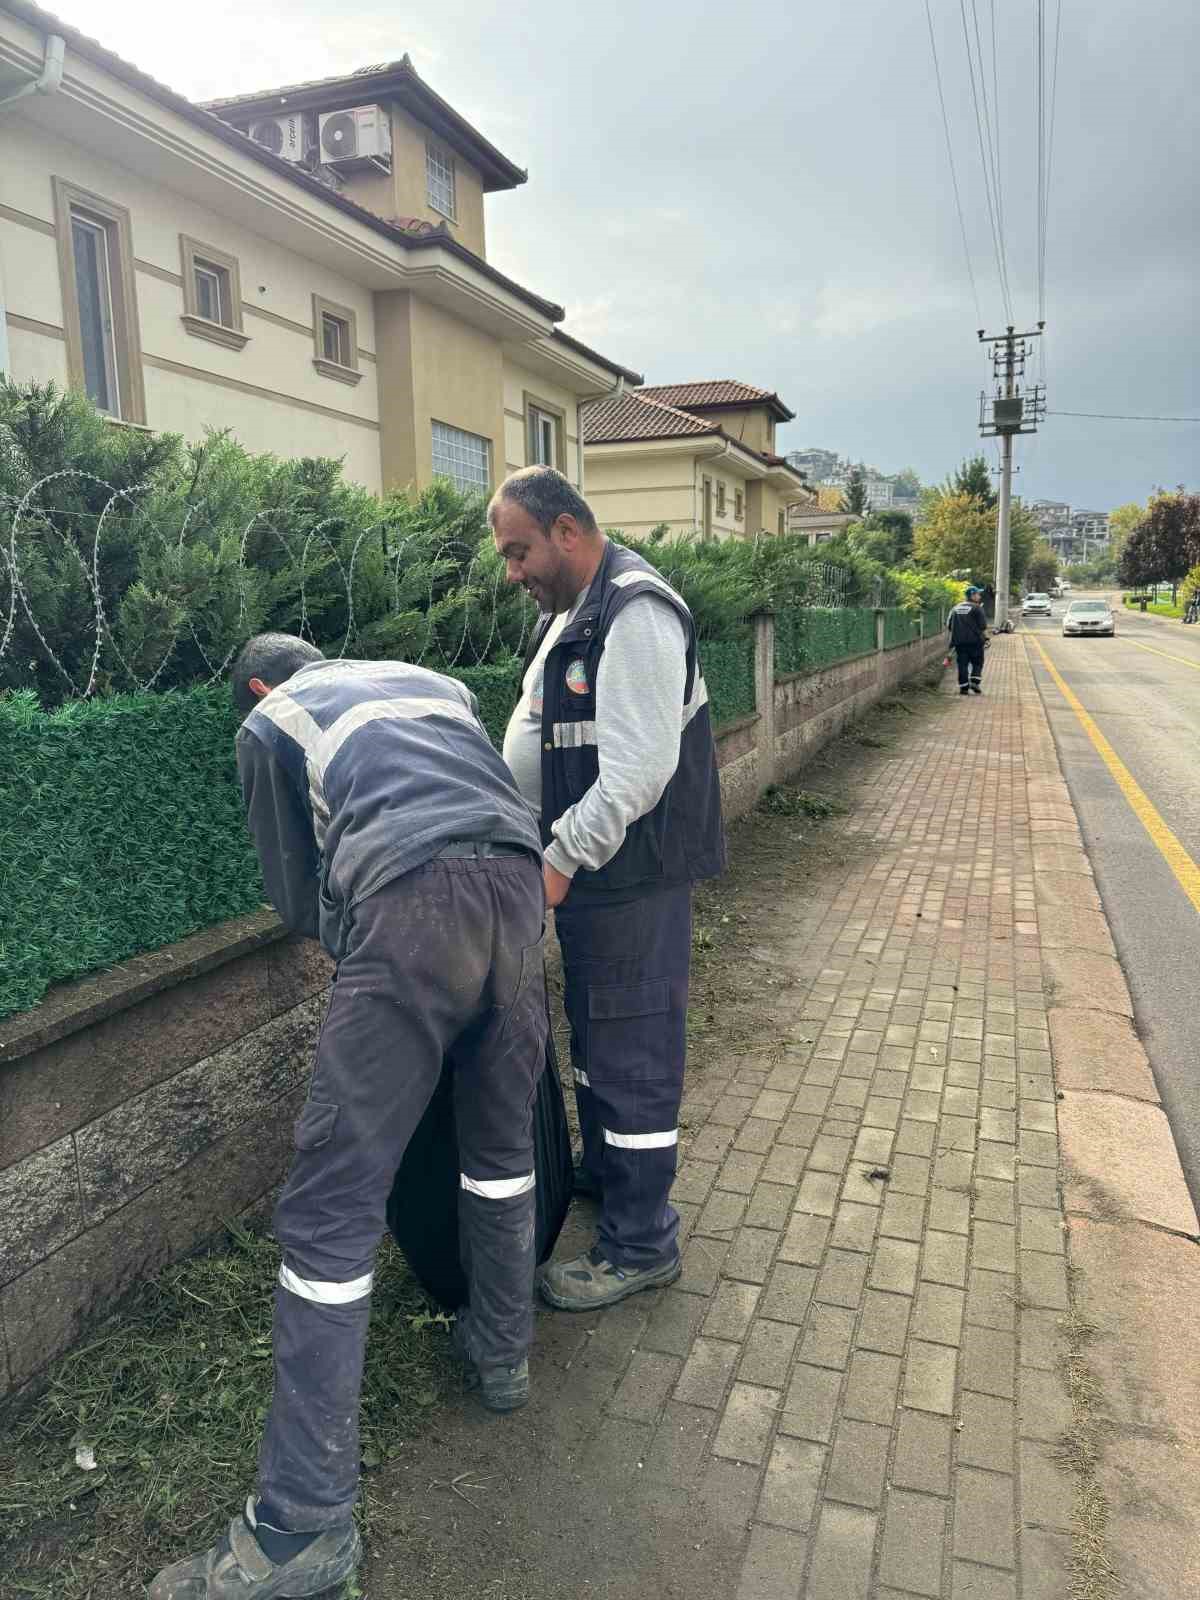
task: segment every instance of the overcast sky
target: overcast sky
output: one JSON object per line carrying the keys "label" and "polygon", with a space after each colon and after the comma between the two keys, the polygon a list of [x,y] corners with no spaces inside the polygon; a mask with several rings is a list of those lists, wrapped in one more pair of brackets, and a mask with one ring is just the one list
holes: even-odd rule
{"label": "overcast sky", "polygon": [[[488,199],[489,256],[498,267],[568,308],[567,329],[655,383],[731,376],[778,391],[798,417],[779,433],[782,449],[818,445],[935,482],[977,447],[978,392],[988,376],[953,198],[923,0],[660,0],[589,5],[456,0],[405,8],[380,0],[210,0],[195,14],[152,0],[57,0],[50,8],[175,89],[199,99],[318,77],[409,53],[430,84],[531,175],[526,187]],[[1190,0],[1063,0],[1046,271],[1046,360],[1050,409],[1200,417],[1200,207],[1198,197],[1200,9]],[[996,11],[1000,176],[1013,315],[1021,328],[1036,321],[1036,0],[930,0],[983,325],[996,332],[1006,323],[988,217],[960,10],[978,17],[991,96],[991,25]],[[1165,484],[1199,481],[1200,426],[1050,417],[1036,440],[1018,440],[1016,492],[1106,508]],[[1045,0],[1051,53],[1056,0]]]}

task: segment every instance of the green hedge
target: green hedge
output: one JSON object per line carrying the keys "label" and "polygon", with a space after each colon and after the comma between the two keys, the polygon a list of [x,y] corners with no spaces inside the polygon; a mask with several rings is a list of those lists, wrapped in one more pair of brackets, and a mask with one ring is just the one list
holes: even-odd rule
{"label": "green hedge", "polygon": [[797,609],[777,614],[775,618],[775,669],[777,674],[814,670],[875,649],[876,643],[874,610],[869,608],[826,609],[813,607]]}
{"label": "green hedge", "polygon": [[756,709],[754,677],[754,645],[751,639],[715,640],[702,641],[700,648],[701,662],[708,690],[712,722],[715,727],[753,713]]}
{"label": "green hedge", "polygon": [[884,649],[909,643],[921,637],[921,625],[919,613],[897,608],[889,608],[884,611]]}
{"label": "green hedge", "polygon": [[924,637],[928,639],[943,632],[946,626],[946,608],[940,607],[928,608],[923,612],[924,626]]}
{"label": "green hedge", "polygon": [[497,750],[502,749],[506,725],[520,695],[521,662],[514,658],[507,662],[490,666],[442,669],[446,676],[451,676],[464,683],[475,695],[478,702],[481,721]]}
{"label": "green hedge", "polygon": [[50,985],[116,963],[258,907],[263,899],[257,864],[243,821],[234,755],[236,720],[225,684],[158,695],[120,696],[41,711],[28,690],[0,701],[0,1017],[36,1005]]}

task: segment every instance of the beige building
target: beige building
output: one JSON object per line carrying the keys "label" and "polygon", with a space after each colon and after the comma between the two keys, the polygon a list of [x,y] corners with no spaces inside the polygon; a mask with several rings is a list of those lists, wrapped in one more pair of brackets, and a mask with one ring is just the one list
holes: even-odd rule
{"label": "beige building", "polygon": [[489,487],[512,468],[545,459],[580,480],[580,405],[640,376],[589,350],[560,330],[563,309],[500,273],[486,258],[484,196],[522,184],[527,177],[422,81],[407,60],[337,79],[197,107],[25,0],[0,0],[0,368],[17,380],[50,380],[84,389],[116,424],[200,436],[207,427],[227,427],[251,450],[344,457],[347,475],[374,490],[449,477],[461,486]]}
{"label": "beige building", "polygon": [[730,379],[677,385],[640,387],[592,404],[583,412],[588,495],[604,525],[639,535],[665,523],[673,534],[715,539],[784,533],[790,507],[810,500],[802,475],[774,450],[776,424],[792,420],[793,414],[775,394]]}

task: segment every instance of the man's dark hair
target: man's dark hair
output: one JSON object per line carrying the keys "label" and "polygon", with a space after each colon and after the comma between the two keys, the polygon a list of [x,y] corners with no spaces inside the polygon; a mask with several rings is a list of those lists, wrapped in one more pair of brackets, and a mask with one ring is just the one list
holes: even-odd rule
{"label": "man's dark hair", "polygon": [[496,512],[501,501],[509,500],[521,506],[547,536],[559,516],[570,515],[587,531],[599,531],[595,517],[586,500],[562,473],[549,466],[535,465],[514,472],[499,486],[488,507],[488,521],[494,528]]}
{"label": "man's dark hair", "polygon": [[272,688],[279,687],[303,667],[325,659],[322,651],[300,637],[280,632],[266,632],[253,637],[243,646],[234,663],[231,676],[231,687],[235,707],[244,717],[255,705],[258,699],[249,686],[251,678],[258,678]]}

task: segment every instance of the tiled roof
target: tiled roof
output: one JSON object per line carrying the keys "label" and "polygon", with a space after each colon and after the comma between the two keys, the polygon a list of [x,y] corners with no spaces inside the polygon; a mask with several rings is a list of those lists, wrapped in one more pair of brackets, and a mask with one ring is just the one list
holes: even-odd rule
{"label": "tiled roof", "polygon": [[616,443],[695,435],[712,435],[720,430],[698,418],[647,396],[645,391],[640,390],[589,405],[583,410],[584,444]]}
{"label": "tiled roof", "polygon": [[670,405],[688,409],[736,407],[764,404],[772,409],[778,420],[792,420],[793,414],[775,393],[735,380],[706,380],[682,384],[647,386],[639,392]]}
{"label": "tiled roof", "polygon": [[289,85],[267,88],[259,91],[210,100],[203,103],[207,109],[218,110],[270,98],[293,95],[359,78],[396,73],[412,68],[410,56],[406,53],[398,61],[362,67],[349,72]]}

